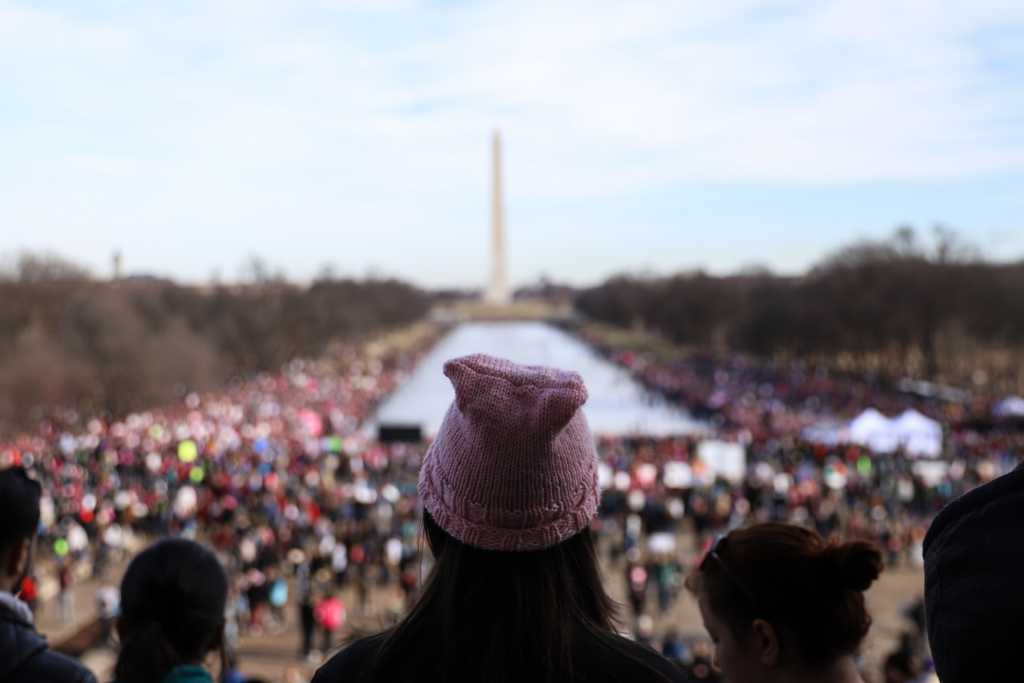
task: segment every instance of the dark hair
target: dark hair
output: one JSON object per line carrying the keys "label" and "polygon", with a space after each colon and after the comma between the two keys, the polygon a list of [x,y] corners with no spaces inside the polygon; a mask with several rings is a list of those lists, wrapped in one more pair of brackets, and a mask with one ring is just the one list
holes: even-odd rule
{"label": "dark hair", "polygon": [[721,540],[697,570],[687,578],[686,585],[690,592],[702,592],[712,609],[738,637],[747,633],[754,619],[764,619],[776,627],[784,656],[797,659],[799,664],[813,669],[825,666],[842,656],[856,653],[872,622],[866,610],[863,592],[877,579],[883,568],[882,555],[875,545],[862,541],[843,543],[828,542],[814,531],[793,525],[772,523],[735,530]]}
{"label": "dark hair", "polygon": [[30,479],[23,467],[10,467],[0,471],[0,546],[0,557],[21,541],[35,536],[39,524],[41,487],[37,481]]}
{"label": "dark hair", "polygon": [[584,637],[618,650],[614,633],[616,606],[604,590],[591,533],[588,528],[556,546],[536,551],[510,552],[484,550],[461,543],[442,530],[427,511],[423,512],[424,532],[436,560],[417,603],[399,624],[385,633],[376,656],[362,680],[394,681],[409,661],[426,653],[439,670],[432,672],[441,680],[476,680],[488,682],[534,680],[571,680],[574,667],[574,645]]}
{"label": "dark hair", "polygon": [[122,641],[114,675],[118,683],[149,683],[160,680],[176,666],[201,662],[210,651],[222,647],[225,608],[228,590],[227,576],[215,555],[203,546],[190,540],[176,538],[157,541],[132,560],[122,580],[119,625]]}

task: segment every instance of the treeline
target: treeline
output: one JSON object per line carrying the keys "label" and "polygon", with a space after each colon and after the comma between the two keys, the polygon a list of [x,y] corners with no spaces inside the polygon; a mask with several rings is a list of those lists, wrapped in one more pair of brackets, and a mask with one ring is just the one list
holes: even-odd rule
{"label": "treeline", "polygon": [[427,294],[403,282],[387,279],[319,279],[309,286],[299,286],[272,277],[237,286],[190,287],[155,278],[131,278],[114,281],[93,280],[85,270],[56,257],[28,255],[0,270],[0,381],[0,433],[27,426],[56,409],[73,408],[86,415],[114,415],[176,399],[191,390],[209,388],[259,371],[274,369],[293,357],[316,355],[332,340],[356,338],[422,318],[430,307]]}
{"label": "treeline", "polygon": [[987,383],[991,378],[977,372],[986,368],[1015,382],[1020,379],[1019,350],[1024,348],[1024,262],[1001,264],[989,262],[947,230],[936,229],[933,239],[921,240],[911,228],[901,228],[888,240],[853,244],[827,257],[802,277],[782,277],[765,270],[752,270],[735,276],[717,277],[700,272],[661,277],[619,276],[577,295],[576,307],[588,317],[615,325],[637,327],[657,331],[677,343],[706,349],[744,351],[768,357],[799,358],[842,364],[851,369],[915,375],[944,381]]}

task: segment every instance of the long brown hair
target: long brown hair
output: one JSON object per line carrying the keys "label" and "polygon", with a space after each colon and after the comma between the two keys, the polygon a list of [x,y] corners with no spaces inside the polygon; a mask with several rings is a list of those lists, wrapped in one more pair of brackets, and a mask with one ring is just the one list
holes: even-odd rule
{"label": "long brown hair", "polygon": [[572,680],[578,641],[585,639],[621,651],[614,633],[616,605],[603,589],[593,538],[589,529],[545,550],[522,552],[503,552],[483,550],[461,543],[443,531],[424,510],[424,531],[436,561],[419,599],[407,616],[386,634],[364,681],[394,681],[402,666],[424,653],[433,653],[440,680],[476,680],[491,683],[531,680],[556,681]]}
{"label": "long brown hair", "polygon": [[814,531],[793,525],[772,523],[732,531],[714,546],[696,571],[687,578],[686,586],[692,593],[703,593],[715,615],[723,619],[737,637],[745,636],[755,618],[764,619],[776,627],[784,655],[809,669],[824,667],[842,656],[856,653],[871,624],[871,618],[866,609],[863,592],[877,579],[883,568],[882,555],[875,545],[862,541],[839,543],[827,541]]}

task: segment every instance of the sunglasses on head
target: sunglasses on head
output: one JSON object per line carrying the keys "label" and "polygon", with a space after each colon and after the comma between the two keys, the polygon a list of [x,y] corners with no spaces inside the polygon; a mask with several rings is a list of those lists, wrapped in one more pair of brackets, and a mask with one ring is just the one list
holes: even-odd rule
{"label": "sunglasses on head", "polygon": [[721,552],[728,539],[728,534],[719,534],[710,549],[706,554],[699,567],[700,572],[704,572],[711,560],[715,561],[722,572],[726,577],[744,596],[752,608],[758,610],[758,602],[754,595],[729,567],[721,556]]}

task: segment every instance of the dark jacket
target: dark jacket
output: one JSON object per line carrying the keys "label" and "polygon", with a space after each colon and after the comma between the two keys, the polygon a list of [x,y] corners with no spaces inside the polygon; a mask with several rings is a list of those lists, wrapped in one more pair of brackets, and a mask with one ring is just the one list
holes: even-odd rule
{"label": "dark jacket", "polygon": [[1024,664],[1020,663],[1024,642],[1024,468],[1023,464],[1012,472],[968,492],[944,508],[932,523],[924,541],[926,622],[937,673],[943,683],[1000,683],[1024,679]]}
{"label": "dark jacket", "polygon": [[96,683],[96,679],[91,672],[77,661],[48,649],[46,641],[30,623],[0,604],[0,683]]}
{"label": "dark jacket", "polygon": [[[612,636],[613,649],[591,638],[579,641],[576,659],[579,665],[572,680],[593,683],[683,683],[689,679],[684,672],[655,651],[619,636]],[[383,641],[383,634],[356,641],[333,657],[317,671],[311,683],[358,683],[366,672]],[[426,683],[442,680],[438,668],[442,665],[435,653],[421,651],[410,656],[397,667],[389,681],[405,683]],[[473,683],[480,683],[479,677],[472,677]]]}

